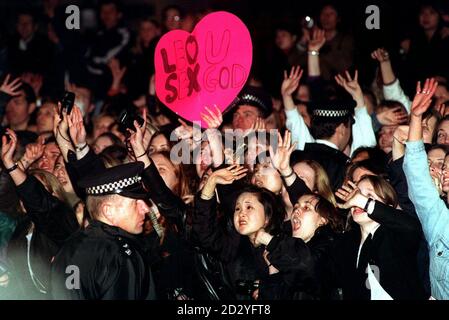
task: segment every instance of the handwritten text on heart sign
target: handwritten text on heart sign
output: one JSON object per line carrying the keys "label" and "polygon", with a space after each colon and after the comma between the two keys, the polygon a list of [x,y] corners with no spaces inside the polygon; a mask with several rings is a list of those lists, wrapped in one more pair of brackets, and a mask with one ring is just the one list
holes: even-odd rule
{"label": "handwritten text on heart sign", "polygon": [[156,68],[156,89],[159,99],[171,109],[188,120],[192,121],[199,120],[199,114],[205,106],[217,105],[224,109],[233,101],[247,80],[252,62],[252,47],[250,35],[244,24],[234,15],[224,12],[217,12],[208,15],[200,21],[191,34],[178,30],[166,34],[157,45],[155,58]]}

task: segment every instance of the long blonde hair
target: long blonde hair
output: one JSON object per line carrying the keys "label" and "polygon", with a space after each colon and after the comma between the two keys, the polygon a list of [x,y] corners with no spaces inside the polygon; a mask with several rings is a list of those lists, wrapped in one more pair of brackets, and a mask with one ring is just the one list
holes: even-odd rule
{"label": "long blonde hair", "polygon": [[337,202],[331,188],[329,179],[327,173],[319,163],[313,160],[304,160],[297,163],[304,163],[308,165],[308,166],[312,168],[315,174],[314,179],[315,177],[315,183],[312,191],[317,194],[318,194],[324,198],[335,206]]}
{"label": "long blonde hair", "polygon": [[68,199],[67,194],[64,189],[62,185],[57,178],[53,174],[41,169],[33,169],[29,171],[29,174],[35,176],[42,183],[49,193],[50,193],[60,200],[64,202],[70,206],[70,203]]}

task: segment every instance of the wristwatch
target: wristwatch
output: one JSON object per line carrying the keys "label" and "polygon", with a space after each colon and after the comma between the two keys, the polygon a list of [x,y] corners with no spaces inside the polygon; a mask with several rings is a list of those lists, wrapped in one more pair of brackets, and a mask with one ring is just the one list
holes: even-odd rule
{"label": "wristwatch", "polygon": [[372,213],[374,210],[375,204],[375,200],[371,198],[368,198],[368,199],[365,205],[364,209],[368,214],[368,215],[372,214]]}

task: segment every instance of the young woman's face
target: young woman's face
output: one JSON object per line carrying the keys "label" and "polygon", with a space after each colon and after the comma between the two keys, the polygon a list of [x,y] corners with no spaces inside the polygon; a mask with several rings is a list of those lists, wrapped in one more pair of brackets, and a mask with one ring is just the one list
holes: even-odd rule
{"label": "young woman's face", "polygon": [[53,173],[61,184],[66,192],[72,193],[74,192],[73,187],[67,173],[62,155],[60,156],[59,156],[56,162]]}
{"label": "young woman's face", "polygon": [[319,214],[315,209],[318,200],[316,196],[310,195],[303,195],[298,201],[295,205],[291,217],[291,221],[293,237],[300,238],[306,242],[310,240],[313,236],[318,227],[325,224],[326,220],[322,217]]}
{"label": "young woman's face", "polygon": [[449,121],[447,120],[445,120],[440,123],[437,130],[437,144],[442,144],[449,145]]}
{"label": "young woman's face", "polygon": [[280,193],[282,186],[282,180],[277,170],[273,168],[271,162],[268,158],[264,163],[258,164],[256,165],[254,173],[251,182],[254,185],[265,188],[276,194]]}
{"label": "young woman's face", "polygon": [[195,161],[196,170],[198,177],[202,177],[205,171],[211,166],[212,162],[212,155],[210,147],[208,142],[202,142],[200,152],[196,155],[197,157]]}
{"label": "young woman's face", "polygon": [[100,153],[106,148],[113,145],[113,141],[108,137],[104,136],[99,136],[95,141],[93,147],[95,154],[99,154]]}
{"label": "young woman's face", "polygon": [[171,161],[161,154],[151,155],[151,159],[154,163],[159,173],[163,179],[167,187],[172,191],[174,191],[179,182],[179,180],[175,172],[175,167],[171,162]]}
{"label": "young woman's face", "polygon": [[151,154],[157,152],[166,151],[170,151],[169,141],[167,139],[164,134],[159,134],[151,140],[149,148],[149,153]]}
{"label": "young woman's face", "polygon": [[242,235],[248,236],[255,233],[262,228],[268,223],[262,203],[260,203],[255,195],[251,193],[243,193],[237,198],[234,214],[234,226],[237,232]]}
{"label": "young woman's face", "polygon": [[445,151],[442,149],[434,149],[430,151],[429,151],[427,155],[429,166],[431,168],[438,169],[436,170],[441,170],[443,166],[445,158]]}
{"label": "young woman's face", "polygon": [[[361,194],[362,194],[367,197],[377,200],[383,203],[384,201],[376,194],[372,185],[367,179],[364,179],[357,184],[360,190]],[[366,211],[362,208],[356,207],[352,207],[351,210],[351,214],[353,219],[357,224],[362,225],[373,221],[373,220],[369,218]]]}
{"label": "young woman's face", "polygon": [[285,30],[278,30],[276,33],[276,37],[275,42],[277,47],[284,51],[287,51],[294,47],[296,40],[296,36],[293,35],[289,32]]}
{"label": "young woman's face", "polygon": [[313,191],[315,190],[315,182],[316,184],[315,177],[315,173],[312,167],[310,167],[307,163],[303,162],[298,162],[300,163],[295,164],[293,168],[293,169],[298,176],[300,178],[301,178],[310,190]]}
{"label": "young woman's face", "polygon": [[397,127],[396,125],[391,125],[393,126],[383,126],[380,131],[378,140],[379,146],[384,152],[388,154],[388,153],[392,151],[393,137],[394,131],[395,131]]}
{"label": "young woman's face", "polygon": [[141,41],[148,44],[152,40],[157,36],[159,35],[159,29],[153,23],[148,21],[145,21],[140,24],[139,35]]}
{"label": "young woman's face", "polygon": [[419,15],[419,23],[421,27],[425,30],[432,30],[437,28],[438,26],[439,21],[439,17],[438,13],[432,8],[430,7],[426,7],[421,10],[421,11]]}

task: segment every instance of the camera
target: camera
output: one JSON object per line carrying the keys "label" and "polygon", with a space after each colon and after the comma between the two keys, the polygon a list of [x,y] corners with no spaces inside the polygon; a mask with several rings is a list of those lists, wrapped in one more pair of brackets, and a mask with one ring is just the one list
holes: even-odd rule
{"label": "camera", "polygon": [[75,99],[75,95],[73,92],[67,91],[66,91],[61,101],[60,100],[61,106],[60,115],[62,119],[62,113],[65,109],[68,116],[71,112],[73,108]]}
{"label": "camera", "polygon": [[131,110],[127,109],[129,110],[125,110],[120,114],[119,119],[119,128],[120,132],[126,135],[130,135],[128,129],[132,130],[130,131],[135,131],[134,122],[135,121],[137,121],[138,125],[141,126],[144,124],[144,119],[138,115],[135,111]]}
{"label": "camera", "polygon": [[303,18],[301,24],[303,28],[310,29],[312,29],[314,26],[314,19],[310,16],[306,16],[304,17]]}

